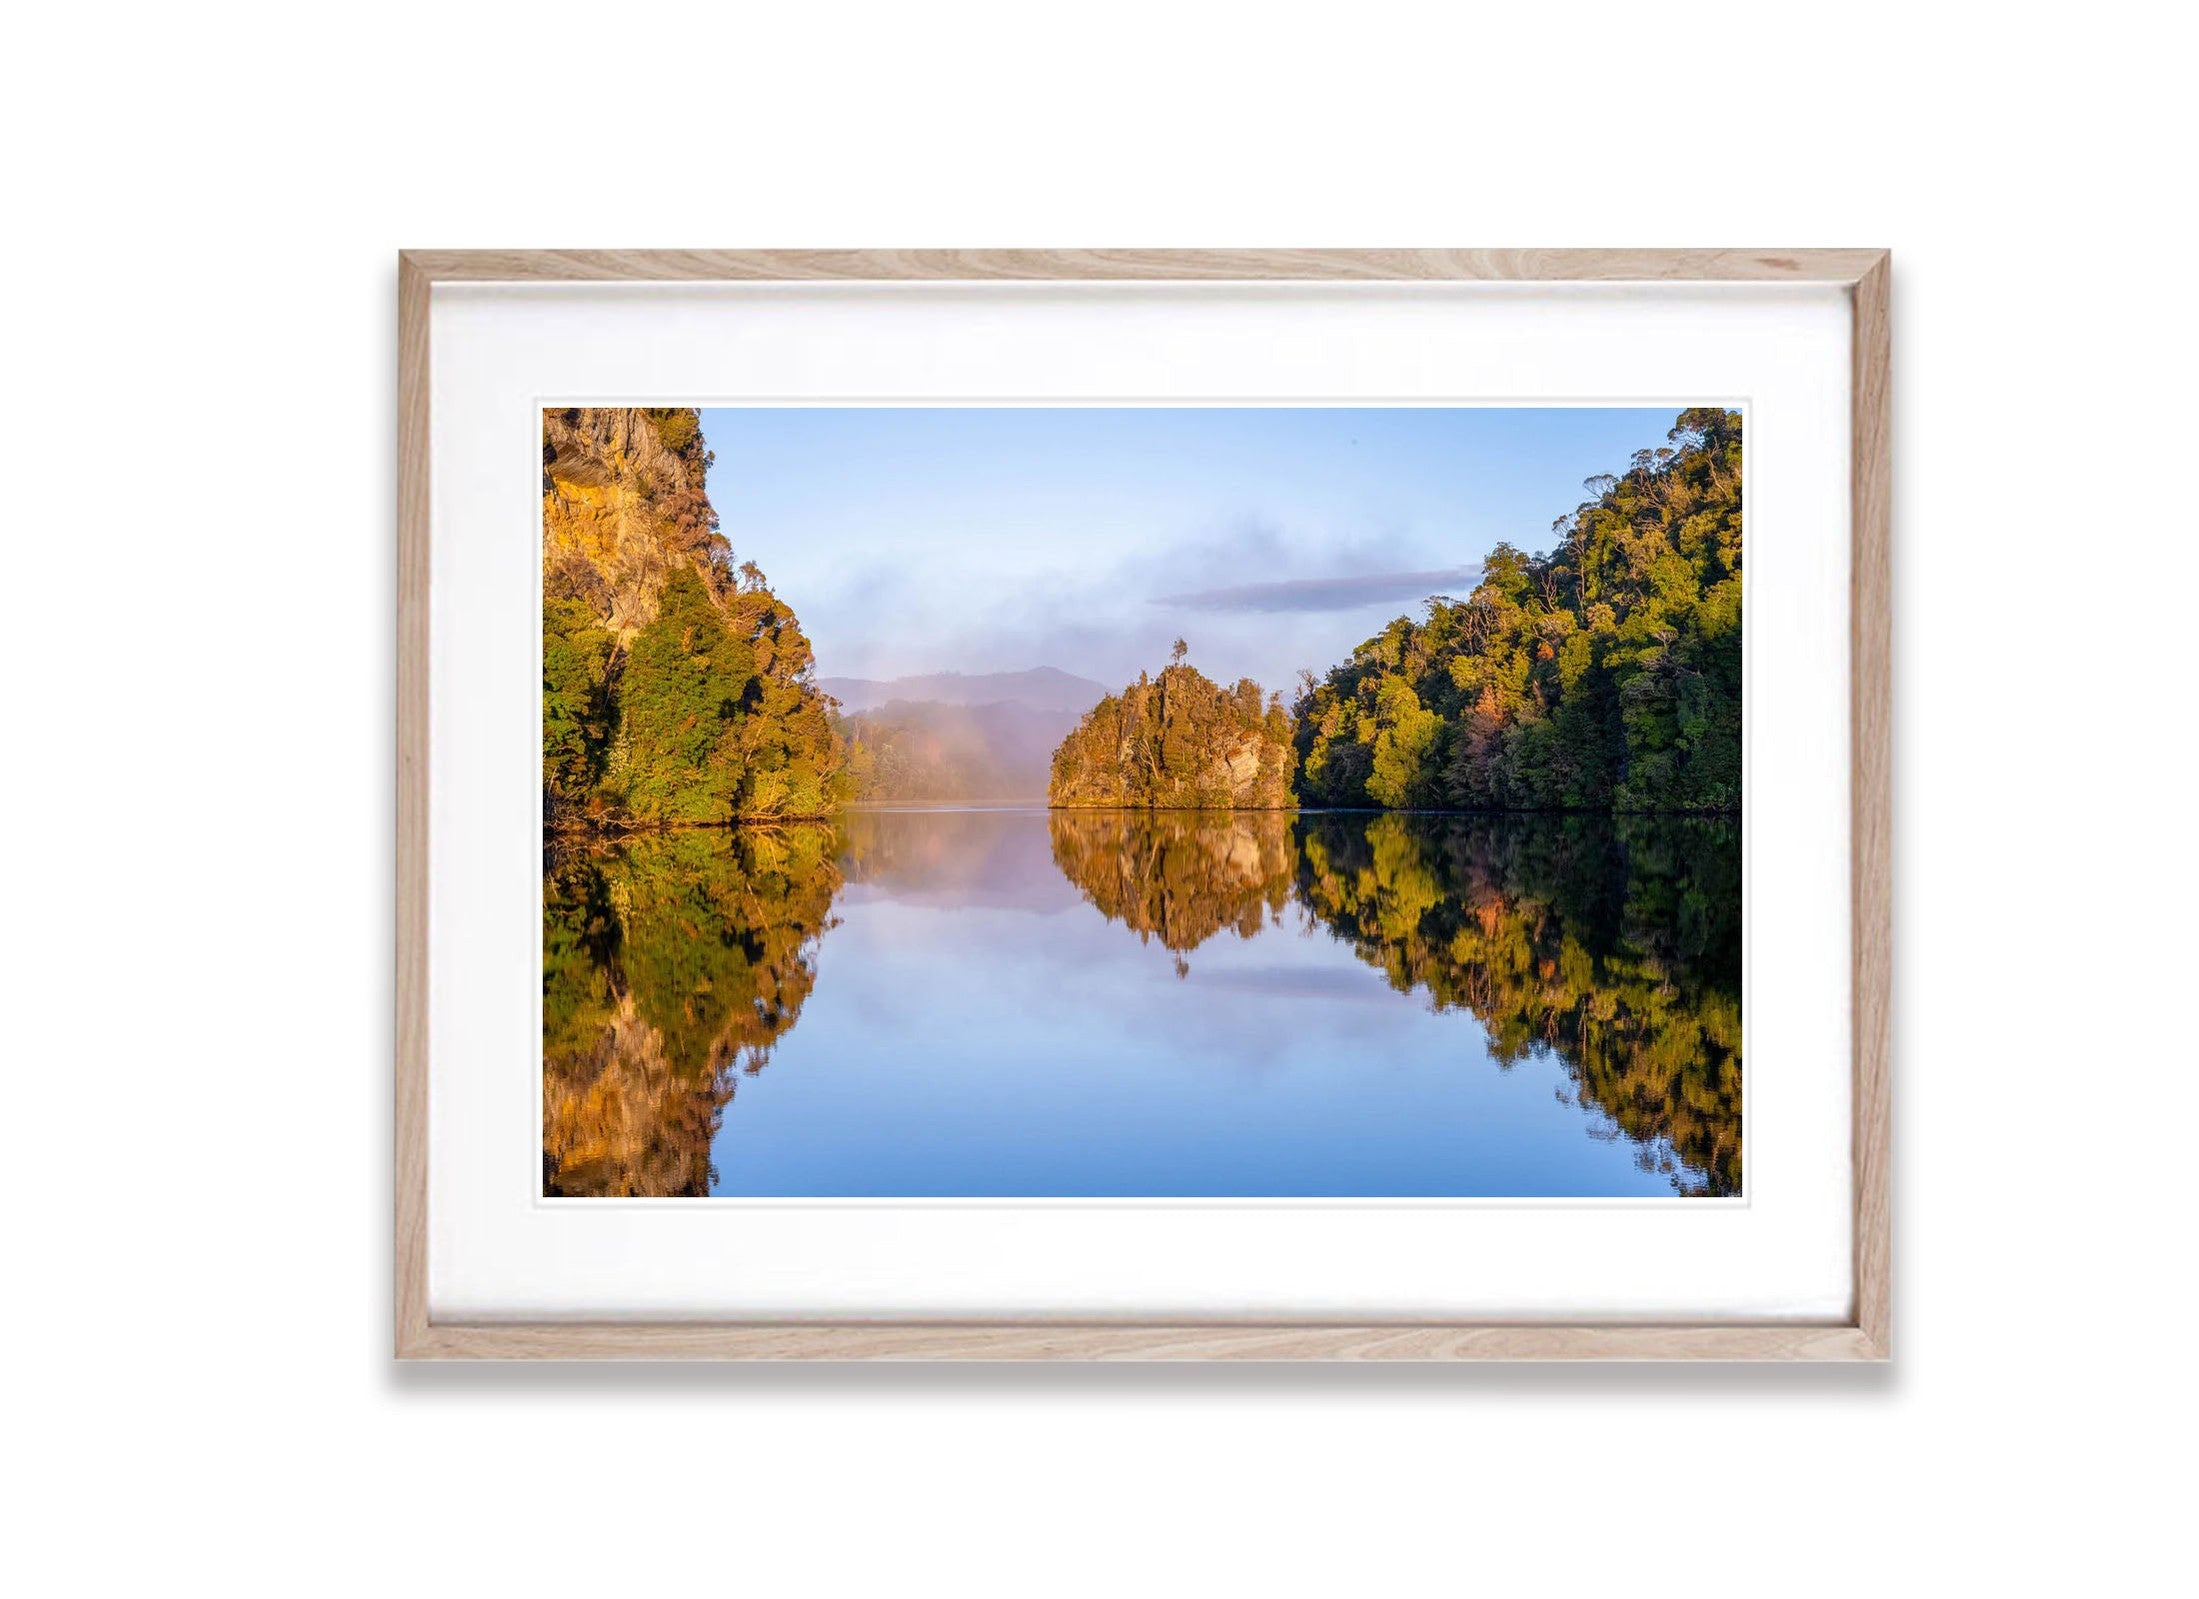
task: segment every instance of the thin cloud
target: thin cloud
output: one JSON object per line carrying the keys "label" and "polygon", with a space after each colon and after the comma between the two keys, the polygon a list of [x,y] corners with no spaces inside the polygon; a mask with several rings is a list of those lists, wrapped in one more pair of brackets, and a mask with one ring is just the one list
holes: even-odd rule
{"label": "thin cloud", "polygon": [[1302,613],[1345,611],[1381,603],[1416,599],[1478,582],[1481,571],[1479,562],[1462,567],[1435,570],[1287,580],[1237,585],[1156,597],[1151,604],[1176,608],[1223,612]]}

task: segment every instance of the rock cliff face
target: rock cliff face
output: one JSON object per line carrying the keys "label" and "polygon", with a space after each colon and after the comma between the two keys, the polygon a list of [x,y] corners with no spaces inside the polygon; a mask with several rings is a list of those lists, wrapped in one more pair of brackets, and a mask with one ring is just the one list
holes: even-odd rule
{"label": "rock cliff face", "polygon": [[703,488],[709,456],[703,447],[697,413],[691,410],[571,409],[545,411],[543,453],[543,555],[546,592],[585,601],[607,629],[627,639],[657,616],[657,597],[673,570],[685,568],[707,577],[718,591],[733,588],[732,554]]}
{"label": "rock cliff face", "polygon": [[754,563],[736,565],[703,486],[710,461],[696,411],[680,409],[559,409],[543,413],[544,818],[551,829],[702,823],[824,814],[844,798],[844,753],[830,723],[830,703],[814,686],[812,652],[791,609],[774,596]]}
{"label": "rock cliff face", "polygon": [[1145,676],[1095,707],[1054,752],[1048,802],[1059,808],[1206,809],[1278,809],[1293,806],[1291,729],[1277,697],[1264,700],[1259,686],[1247,678],[1225,690],[1179,660],[1151,680]]}

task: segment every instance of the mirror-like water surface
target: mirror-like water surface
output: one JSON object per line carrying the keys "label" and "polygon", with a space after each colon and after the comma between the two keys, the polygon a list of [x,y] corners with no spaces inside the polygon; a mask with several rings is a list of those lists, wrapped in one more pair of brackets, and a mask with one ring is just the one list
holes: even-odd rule
{"label": "mirror-like water surface", "polygon": [[544,1186],[549,1195],[1466,1197],[1735,1195],[1741,1191],[1740,833],[1734,823],[1675,819],[1328,813],[1051,812],[1034,809],[856,811],[833,823],[662,833],[550,849],[545,865]]}

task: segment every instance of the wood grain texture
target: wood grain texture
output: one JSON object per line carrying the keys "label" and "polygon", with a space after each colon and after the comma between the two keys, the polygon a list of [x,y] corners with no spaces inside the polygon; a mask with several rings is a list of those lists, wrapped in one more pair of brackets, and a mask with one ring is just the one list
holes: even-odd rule
{"label": "wood grain texture", "polygon": [[1775,281],[1849,283],[1861,276],[1880,252],[1836,249],[1398,249],[1362,250],[1286,249],[1171,250],[1101,249],[840,250],[415,250],[404,256],[435,281],[1101,281],[1246,282],[1269,281]]}
{"label": "wood grain texture", "polygon": [[398,1351],[417,1346],[428,1332],[427,1284],[428,987],[430,834],[428,813],[430,533],[429,364],[429,276],[413,262],[399,260],[398,558],[396,728],[396,1041],[394,1302]]}
{"label": "wood grain texture", "polygon": [[1857,1324],[1879,1358],[1890,1354],[1891,1211],[1890,1206],[1890,1082],[1892,823],[1891,746],[1891,576],[1890,257],[1882,252],[1853,288],[1851,498],[1851,780],[1853,1144],[1855,1203],[1854,1264]]}
{"label": "wood grain texture", "polygon": [[[1890,1356],[1891,650],[1889,257],[1879,250],[1406,250],[408,251],[400,255],[395,1198],[395,1353],[402,1359],[588,1359],[1248,1361],[1679,1360],[1871,1361]],[[1854,1312],[1845,1324],[1471,1324],[1303,1325],[1071,1323],[433,1323],[428,1310],[429,934],[430,297],[436,282],[991,281],[1234,282],[1525,281],[1798,282],[1848,285],[1853,301],[1851,640],[1854,1200]]]}
{"label": "wood grain texture", "polygon": [[894,1361],[898,1360],[1291,1361],[1623,1360],[1844,1361],[1873,1358],[1866,1337],[1853,1326],[1488,1324],[1383,1326],[1003,1323],[969,1324],[533,1324],[429,1327],[401,1356],[465,1359],[624,1360],[720,1359]]}

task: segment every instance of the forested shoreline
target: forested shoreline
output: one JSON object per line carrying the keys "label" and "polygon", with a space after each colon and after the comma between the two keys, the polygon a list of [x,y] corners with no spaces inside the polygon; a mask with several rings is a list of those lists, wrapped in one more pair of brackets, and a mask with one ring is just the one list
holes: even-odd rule
{"label": "forested shoreline", "polygon": [[[1058,670],[823,680],[797,613],[726,540],[704,487],[712,462],[697,411],[562,409],[543,413],[543,736],[542,1193],[562,1197],[1089,1192],[1292,1194],[1742,1193],[1739,827],[1740,771],[1741,437],[1737,414],[1691,409],[1623,474],[1594,479],[1544,555],[1498,545],[1464,599],[1436,595],[1285,696],[1205,675],[1184,639],[1117,690]],[[1214,1091],[1210,1063],[1237,1053],[1335,1096],[1321,1119]],[[892,1062],[856,1096],[799,1075],[803,1053]],[[1106,1028],[1135,1012],[1135,1051],[1185,1068],[1138,1073],[1134,1100]],[[910,1073],[969,1070],[997,1094],[911,1092]],[[804,1026],[770,1093],[727,1122],[740,1089],[777,1059]],[[891,626],[890,610],[819,611],[831,627]],[[1372,1091],[1344,1037],[1397,1064]],[[1322,652],[1367,624],[1331,618],[1303,636]],[[1072,1063],[1052,1096],[1032,1084],[1028,1059]],[[1164,952],[1180,991],[1122,944]],[[1085,1018],[1064,1020],[1059,997],[1102,994]],[[1095,1104],[1130,1104],[1129,1116],[1091,1126]],[[1501,1091],[1489,1079],[1516,1071],[1548,1077]],[[1501,812],[1598,812],[1549,821]],[[812,575],[803,604],[832,598]]]}
{"label": "forested shoreline", "polygon": [[[1735,814],[1741,803],[1742,438],[1740,413],[1701,407],[1680,413],[1663,447],[1638,451],[1624,472],[1587,479],[1589,498],[1552,524],[1557,543],[1540,556],[1500,542],[1468,597],[1431,596],[1421,621],[1400,616],[1320,678],[1305,672],[1288,718],[1290,758],[1250,803],[1218,778],[1260,732],[1263,691],[1248,678],[1226,695],[1176,657],[1155,683],[1145,678],[1098,708],[1056,753],[1051,805],[1141,809],[1300,808],[1508,813]],[[1213,714],[1216,703],[1243,706],[1241,715]]]}
{"label": "forested shoreline", "polygon": [[[1588,498],[1551,525],[1555,543],[1539,556],[1500,542],[1467,597],[1431,596],[1420,619],[1401,615],[1320,677],[1305,671],[1290,707],[1249,678],[1223,688],[1186,663],[1181,639],[1170,663],[1104,699],[1054,749],[1046,793],[1051,808],[1735,814],[1741,803],[1742,432],[1739,412],[1697,407],[1680,413],[1661,448],[1638,451],[1624,471],[1587,479]],[[860,798],[982,798],[1003,783],[981,770],[985,741],[952,720],[905,726],[881,711],[844,716],[816,683],[814,655],[795,615],[751,561],[737,564],[703,486],[711,459],[694,409],[568,409],[543,413],[543,817],[548,832],[599,832],[827,817]]]}
{"label": "forested shoreline", "polygon": [[831,722],[831,701],[814,687],[812,650],[794,615],[751,561],[737,564],[703,487],[711,459],[693,409],[568,409],[543,413],[543,802],[547,830],[598,831],[827,816],[849,797],[845,749]]}
{"label": "forested shoreline", "polygon": [[1742,438],[1740,413],[1702,407],[1681,412],[1663,448],[1638,452],[1624,472],[1587,479],[1590,498],[1552,524],[1556,545],[1539,557],[1500,543],[1485,561],[1481,581],[1465,600],[1434,596],[1422,621],[1400,617],[1319,680],[1306,673],[1292,713],[1300,795],[1311,807],[1479,811],[1735,813],[1741,801]]}

